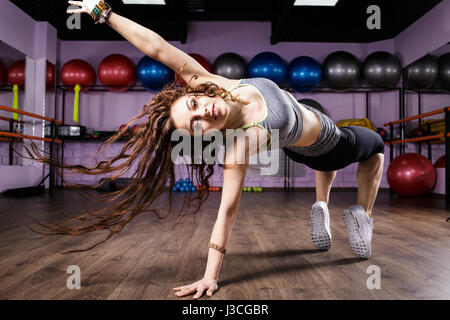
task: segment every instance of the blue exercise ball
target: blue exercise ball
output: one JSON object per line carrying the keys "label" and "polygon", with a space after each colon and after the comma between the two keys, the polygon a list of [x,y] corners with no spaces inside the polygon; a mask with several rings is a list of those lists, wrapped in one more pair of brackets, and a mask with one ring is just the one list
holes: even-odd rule
{"label": "blue exercise ball", "polygon": [[310,57],[305,56],[301,56],[294,59],[289,63],[288,70],[288,81],[290,86],[298,91],[303,92],[311,91],[313,87],[317,87],[320,84],[322,72],[321,69],[321,65],[314,59]]}
{"label": "blue exercise ball", "polygon": [[145,55],[139,62],[137,66],[137,77],[139,81],[146,89],[150,91],[157,90],[161,89],[165,85],[173,81],[174,79],[174,72],[169,68],[163,64]]}
{"label": "blue exercise ball", "polygon": [[285,80],[286,76],[286,64],[280,56],[275,53],[271,52],[262,52],[254,57],[250,62],[248,66],[248,75],[250,78],[263,77],[271,80],[279,85]]}

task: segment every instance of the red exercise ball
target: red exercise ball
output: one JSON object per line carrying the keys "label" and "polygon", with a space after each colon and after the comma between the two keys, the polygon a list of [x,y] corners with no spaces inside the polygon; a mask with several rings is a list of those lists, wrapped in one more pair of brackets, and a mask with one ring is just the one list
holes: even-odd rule
{"label": "red exercise ball", "polygon": [[[12,85],[16,84],[20,86],[18,87],[22,90],[25,83],[25,60],[19,60],[11,65],[8,71],[8,80]],[[48,91],[54,89],[55,75],[55,66],[51,63],[47,61],[46,74],[46,90]],[[0,67],[0,85],[2,84],[1,79],[2,75],[1,66]]]}
{"label": "red exercise ball", "polygon": [[435,162],[434,167],[437,168],[445,168],[446,166],[446,159],[445,155],[443,156],[442,156]]}
{"label": "red exercise ball", "polygon": [[395,158],[390,164],[387,171],[387,180],[392,189],[398,194],[404,196],[418,196],[430,192],[433,188],[436,182],[436,170],[431,162],[425,157],[416,153],[406,153]]}
{"label": "red exercise ball", "polygon": [[0,61],[0,87],[6,84],[7,78],[7,70],[4,64]]}
{"label": "red exercise ball", "polygon": [[95,71],[90,64],[82,60],[76,59],[66,62],[61,71],[61,80],[65,86],[69,89],[73,90],[75,85],[80,85],[83,89],[80,91],[85,91],[89,90],[89,87],[95,84],[96,78]]}
{"label": "red exercise ball", "polygon": [[[99,66],[97,71],[99,79],[102,84],[106,86],[112,86],[107,88],[110,90],[117,92],[121,92],[125,91],[136,82],[136,68],[133,62],[127,57],[123,55],[119,54],[113,54],[103,59]],[[114,87],[119,86],[121,87]]]}
{"label": "red exercise ball", "polygon": [[46,89],[47,91],[51,91],[54,89],[55,79],[55,65],[47,61],[46,70]]}
{"label": "red exercise ball", "polygon": [[23,90],[25,83],[25,60],[19,60],[11,64],[11,65],[8,70],[8,82],[12,85],[18,85],[19,89]]}
{"label": "red exercise ball", "polygon": [[[210,62],[205,58],[202,56],[198,54],[193,53],[189,53],[189,55],[202,65],[208,72],[211,72],[212,67],[211,66]],[[186,83],[176,72],[176,76],[175,78],[178,84],[181,85],[186,85]],[[177,72],[179,71],[178,69]]]}

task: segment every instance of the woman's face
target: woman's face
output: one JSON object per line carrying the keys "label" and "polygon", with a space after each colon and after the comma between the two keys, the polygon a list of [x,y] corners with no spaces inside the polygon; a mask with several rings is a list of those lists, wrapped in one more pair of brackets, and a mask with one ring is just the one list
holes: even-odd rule
{"label": "woman's face", "polygon": [[192,135],[204,134],[208,130],[215,129],[220,130],[224,127],[228,114],[228,106],[222,98],[205,96],[186,95],[177,100],[172,106],[171,115],[176,128],[177,129],[185,129]]}

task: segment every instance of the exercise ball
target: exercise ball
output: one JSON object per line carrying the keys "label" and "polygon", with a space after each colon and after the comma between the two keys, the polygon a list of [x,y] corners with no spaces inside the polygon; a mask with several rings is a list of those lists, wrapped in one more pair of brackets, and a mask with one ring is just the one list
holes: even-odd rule
{"label": "exercise ball", "polygon": [[241,79],[247,77],[247,64],[245,60],[239,55],[235,53],[229,52],[221,55],[217,57],[213,64],[212,69],[213,73],[224,77],[230,79]]}
{"label": "exercise ball", "polygon": [[111,91],[118,92],[122,92],[127,90],[131,86],[135,84],[136,80],[136,68],[133,62],[127,57],[123,55],[119,54],[113,54],[104,58],[98,67],[97,72],[100,82],[104,85]]}
{"label": "exercise ball", "polygon": [[[12,86],[13,97],[12,108],[18,111],[19,107],[19,103],[18,94],[19,90],[24,90],[25,84],[25,60],[19,60],[12,63],[8,69],[7,76],[9,82]],[[13,119],[18,120],[19,118],[18,113],[13,113]]]}
{"label": "exercise ball", "polygon": [[327,81],[328,85],[332,88],[346,88],[351,87],[356,85],[358,81],[360,73],[360,68],[359,63],[356,57],[350,53],[343,51],[338,51],[328,55],[323,64],[322,70],[324,79]]}
{"label": "exercise ball", "polygon": [[61,80],[64,85],[70,90],[74,90],[75,85],[81,86],[81,91],[85,91],[89,90],[91,86],[95,84],[96,80],[96,76],[95,71],[91,65],[85,61],[79,59],[75,59],[69,61],[64,64],[61,70]]}
{"label": "exercise ball", "polygon": [[326,114],[326,112],[324,108],[323,108],[321,104],[316,101],[312,99],[303,98],[305,99],[301,99],[297,101],[300,102],[300,103],[306,105],[319,111],[324,114]]}
{"label": "exercise ball", "polygon": [[395,158],[390,164],[387,171],[387,179],[390,186],[397,194],[404,196],[418,196],[430,192],[433,188],[436,182],[436,170],[432,163],[425,157],[416,153],[406,153]]}
{"label": "exercise ball", "polygon": [[438,59],[438,67],[439,71],[438,78],[438,83],[442,88],[446,90],[450,90],[450,53],[446,53],[448,54],[441,55]]}
{"label": "exercise ball", "polygon": [[174,72],[169,68],[163,64],[145,55],[139,62],[137,66],[137,77],[142,86],[149,91],[159,90],[165,85],[173,81],[174,77]]}
{"label": "exercise ball", "polygon": [[445,155],[443,156],[442,156],[435,162],[434,167],[437,168],[445,168],[446,166],[446,159]]}
{"label": "exercise ball", "polygon": [[55,80],[55,74],[56,70],[55,65],[47,61],[46,66],[46,91],[52,91],[54,90]]}
{"label": "exercise ball", "polygon": [[11,64],[8,70],[8,82],[12,85],[18,85],[19,89],[23,90],[24,89],[25,81],[25,60],[18,60]]}
{"label": "exercise ball", "polygon": [[369,85],[376,87],[387,88],[394,88],[397,84],[400,79],[401,75],[401,63],[397,57],[387,52],[379,51],[371,54],[366,58],[362,66],[362,74],[363,78],[367,81]]}
{"label": "exercise ball", "polygon": [[0,87],[6,84],[7,78],[7,70],[4,64],[0,61]]}
{"label": "exercise ball", "polygon": [[70,90],[74,90],[75,95],[74,98],[74,102],[73,121],[77,124],[79,121],[79,93],[85,91],[89,90],[91,86],[95,84],[96,80],[96,76],[95,71],[92,66],[88,63],[82,60],[78,59],[74,59],[66,62],[61,70],[61,80],[64,85]]}
{"label": "exercise ball", "polygon": [[[196,60],[203,68],[209,72],[211,72],[211,65],[209,61],[204,57],[201,55],[194,53],[189,53],[189,57],[190,56]],[[186,85],[186,83],[182,78],[180,75],[176,74],[175,76],[176,82],[180,85]]]}
{"label": "exercise ball", "polygon": [[423,89],[430,88],[434,84],[437,79],[438,75],[438,64],[435,58],[428,54],[420,59],[407,66],[404,70],[403,78],[405,87],[415,89]]}
{"label": "exercise ball", "polygon": [[[8,71],[8,81],[13,85],[19,85],[20,90],[23,90],[25,83],[25,60],[19,60],[11,65]],[[50,91],[54,89],[55,79],[55,65],[54,65],[48,61],[46,63],[46,91]],[[0,76],[1,79],[1,73]]]}
{"label": "exercise ball", "polygon": [[286,76],[286,64],[280,56],[275,53],[271,52],[263,52],[256,55],[250,62],[248,66],[248,75],[250,78],[263,77],[271,80],[279,85],[285,80]]}
{"label": "exercise ball", "polygon": [[301,92],[305,92],[310,91],[315,87],[316,87],[320,84],[322,72],[321,69],[321,65],[317,61],[310,57],[305,56],[301,56],[294,59],[289,63],[288,70],[288,81],[290,86],[296,90]]}
{"label": "exercise ball", "polygon": [[[20,60],[13,63],[10,67],[8,71],[8,81],[13,85],[18,85],[21,90],[23,90],[25,83],[25,60]],[[55,79],[55,66],[47,60],[46,65],[46,91],[50,91],[54,89]]]}

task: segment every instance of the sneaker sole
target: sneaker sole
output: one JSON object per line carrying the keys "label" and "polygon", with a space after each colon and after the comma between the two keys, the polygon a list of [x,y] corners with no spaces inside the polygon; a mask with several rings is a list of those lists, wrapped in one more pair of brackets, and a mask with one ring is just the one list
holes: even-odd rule
{"label": "sneaker sole", "polygon": [[324,212],[321,210],[311,210],[310,216],[311,222],[311,236],[312,240],[316,247],[322,250],[329,250],[331,246],[331,234],[327,230],[325,226],[325,221]]}
{"label": "sneaker sole", "polygon": [[348,232],[349,234],[349,240],[350,246],[355,254],[357,256],[361,258],[368,259],[371,254],[371,250],[367,248],[370,247],[365,241],[360,232],[358,222],[350,210],[347,209],[343,211],[342,216]]}

